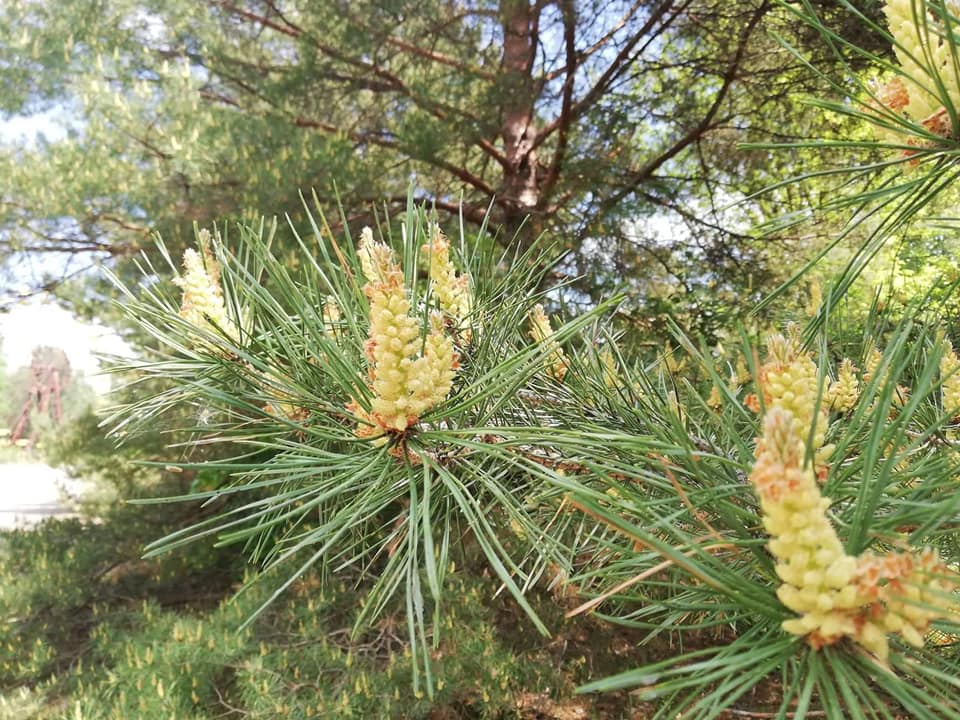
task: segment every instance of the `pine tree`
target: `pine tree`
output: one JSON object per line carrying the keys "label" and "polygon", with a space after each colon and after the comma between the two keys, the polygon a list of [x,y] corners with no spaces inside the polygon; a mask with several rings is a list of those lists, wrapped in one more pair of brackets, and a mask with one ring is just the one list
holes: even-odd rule
{"label": "pine tree", "polygon": [[[737,149],[740,141],[807,136],[818,115],[805,112],[793,96],[813,80],[768,34],[774,31],[807,46],[810,34],[765,0],[637,3],[584,1],[448,3],[144,0],[7,3],[0,29],[0,110],[9,114],[65,116],[66,137],[0,150],[0,179],[7,203],[0,207],[0,255],[16,265],[25,256],[76,257],[67,272],[105,261],[132,280],[130,257],[152,248],[151,233],[160,232],[177,255],[192,243],[192,226],[227,220],[248,221],[264,210],[291,218],[299,232],[310,232],[300,192],[329,208],[342,201],[353,232],[373,221],[370,206],[388,204],[390,213],[402,212],[412,176],[416,195],[456,221],[461,213],[474,232],[485,222],[505,246],[517,235],[525,243],[546,230],[572,252],[559,268],[594,296],[626,283],[637,293],[637,323],[647,323],[649,314],[685,313],[688,327],[720,328],[738,297],[781,276],[772,243],[757,243],[743,228],[759,214],[771,212],[763,202],[732,210],[729,202],[781,176],[776,157]],[[47,261],[36,285],[55,285],[61,261]],[[84,294],[71,288],[63,292],[82,307]]]}
{"label": "pine tree", "polygon": [[[217,421],[198,428],[197,444],[234,443],[236,454],[204,465],[232,473],[231,484],[194,497],[243,496],[247,503],[155,542],[149,553],[170,551],[192,542],[244,543],[253,561],[286,577],[269,602],[316,563],[333,573],[346,566],[361,567],[369,583],[358,627],[373,620],[395,595],[404,598],[411,648],[424,673],[413,681],[432,692],[430,646],[438,642],[449,574],[478,557],[541,631],[545,631],[525,596],[539,581],[585,601],[569,613],[597,612],[607,620],[684,640],[680,654],[586,684],[584,693],[631,687],[655,703],[654,717],[714,718],[761,686],[775,699],[766,710],[776,717],[911,717],[935,720],[960,717],[956,694],[959,547],[956,541],[955,353],[939,320],[956,287],[919,295],[895,323],[875,306],[857,343],[835,344],[831,334],[847,279],[841,276],[822,296],[809,325],[762,335],[743,332],[739,348],[710,352],[674,326],[674,344],[653,357],[634,355],[608,327],[619,297],[565,322],[548,317],[549,295],[537,290],[550,260],[527,242],[499,254],[481,232],[473,238],[411,204],[404,215],[358,235],[334,234],[319,215],[309,237],[294,236],[301,260],[290,266],[272,252],[276,226],[241,226],[229,245],[215,233],[198,232],[199,251],[186,251],[179,279],[150,284],[140,296],[126,287],[122,310],[159,342],[152,354],[117,369],[163,382],[168,389],[116,408],[112,420],[127,433],[184,404],[214,408]],[[924,23],[935,26],[926,70],[945,90],[932,95],[951,113],[950,69],[940,48],[953,46],[953,19],[942,4],[912,3],[910,16],[922,34]],[[889,147],[902,165],[921,155],[938,165],[923,177],[950,181],[952,130],[928,146]],[[900,228],[910,217],[903,206],[880,228]],[[906,103],[896,125],[918,131]],[[147,261],[142,271],[153,279],[168,274]],[[800,319],[803,311],[783,305],[783,319]],[[928,86],[913,67],[902,69],[917,85]],[[162,249],[171,272],[181,263]],[[901,0],[888,4],[903,17]]]}

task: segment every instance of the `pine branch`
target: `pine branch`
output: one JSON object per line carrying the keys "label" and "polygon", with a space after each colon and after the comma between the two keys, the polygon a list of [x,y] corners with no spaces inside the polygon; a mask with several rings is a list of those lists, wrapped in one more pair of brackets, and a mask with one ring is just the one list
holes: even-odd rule
{"label": "pine branch", "polygon": [[576,80],[577,58],[575,42],[576,22],[577,18],[574,0],[562,0],[561,7],[564,29],[564,42],[568,71],[566,75],[562,90],[561,110],[558,119],[558,133],[556,145],[550,165],[541,187],[539,202],[542,205],[550,199],[561,172],[566,152],[573,108],[573,94]]}
{"label": "pine branch", "polygon": [[[573,103],[567,115],[567,123],[573,122],[588,112],[606,93],[613,82],[630,68],[636,56],[633,51],[644,38],[647,46],[671,25],[694,0],[685,0],[684,4],[674,8],[674,0],[666,0],[655,9],[644,24],[626,43],[586,93],[578,100]],[[543,127],[537,135],[536,145],[541,144],[561,128],[561,116]],[[648,36],[656,27],[656,32]]]}
{"label": "pine branch", "polygon": [[345,135],[358,144],[372,144],[401,151],[413,161],[423,162],[433,167],[444,171],[466,183],[475,189],[492,198],[495,192],[493,188],[482,179],[474,175],[462,167],[433,156],[427,156],[416,152],[411,148],[400,143],[395,139],[379,133],[349,130],[327,122],[311,119],[301,116],[296,116],[293,122],[297,127],[317,129],[329,134]]}
{"label": "pine branch", "polygon": [[737,49],[729,62],[722,78],[721,85],[716,92],[712,103],[698,123],[691,127],[656,157],[650,160],[623,180],[619,189],[602,200],[599,214],[617,204],[642,184],[650,180],[658,169],[701,138],[708,131],[729,121],[729,117],[717,118],[718,114],[737,79],[740,67],[745,55],[748,40],[772,5],[768,0],[764,0],[751,15],[750,19],[740,34]]}

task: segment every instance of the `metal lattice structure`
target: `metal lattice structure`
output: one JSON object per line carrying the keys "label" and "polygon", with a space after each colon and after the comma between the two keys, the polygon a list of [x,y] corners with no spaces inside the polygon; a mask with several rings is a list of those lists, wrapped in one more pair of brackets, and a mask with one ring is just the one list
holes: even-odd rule
{"label": "metal lattice structure", "polygon": [[25,438],[32,445],[36,439],[39,430],[29,421],[33,413],[49,415],[58,426],[62,419],[62,390],[69,382],[70,371],[68,362],[52,362],[49,353],[40,348],[34,351],[30,371],[31,375],[29,392],[19,415],[13,426],[11,437],[12,443]]}

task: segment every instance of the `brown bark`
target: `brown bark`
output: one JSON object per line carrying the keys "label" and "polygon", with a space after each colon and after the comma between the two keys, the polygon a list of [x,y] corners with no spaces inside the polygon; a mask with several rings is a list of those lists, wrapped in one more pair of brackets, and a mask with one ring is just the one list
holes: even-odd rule
{"label": "brown bark", "polygon": [[[539,203],[538,162],[536,148],[537,132],[534,115],[535,89],[532,74],[537,45],[540,7],[522,0],[505,0],[500,8],[504,42],[502,63],[504,99],[501,132],[504,148],[503,180],[497,196],[497,203],[501,209],[507,238],[519,231],[525,218],[535,211]],[[529,236],[537,231],[538,227],[525,227],[524,235]]]}

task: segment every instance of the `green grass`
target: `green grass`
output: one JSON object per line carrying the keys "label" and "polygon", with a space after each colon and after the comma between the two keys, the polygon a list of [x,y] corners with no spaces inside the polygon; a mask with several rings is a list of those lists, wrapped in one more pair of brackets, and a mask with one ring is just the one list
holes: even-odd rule
{"label": "green grass", "polygon": [[434,698],[413,689],[414,667],[408,644],[404,606],[389,607],[377,624],[357,636],[351,632],[363,607],[363,589],[350,584],[351,570],[338,579],[308,572],[248,628],[238,629],[273,589],[268,577],[234,598],[234,591],[246,581],[236,554],[196,546],[151,560],[138,559],[142,540],[185,520],[166,508],[115,508],[100,524],[49,520],[34,531],[0,533],[0,616],[5,627],[0,646],[0,720],[128,720],[205,720],[231,716],[257,718],[506,718],[621,717],[630,702],[626,695],[576,699],[574,688],[599,672],[612,672],[636,646],[621,633],[588,620],[563,621],[566,601],[544,592],[531,594],[538,610],[558,633],[544,640],[509,597],[494,597],[496,583],[481,573],[458,568],[448,575],[448,603],[441,609],[436,638],[429,637],[435,682]]}

